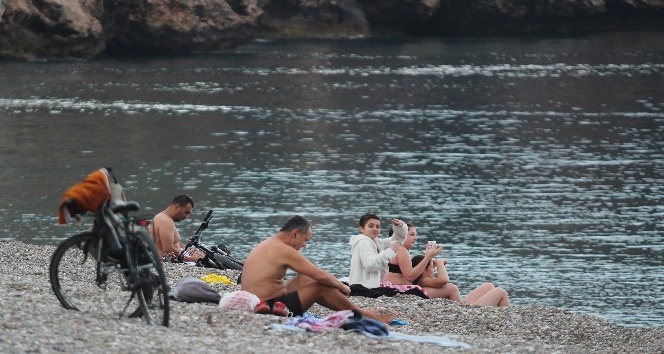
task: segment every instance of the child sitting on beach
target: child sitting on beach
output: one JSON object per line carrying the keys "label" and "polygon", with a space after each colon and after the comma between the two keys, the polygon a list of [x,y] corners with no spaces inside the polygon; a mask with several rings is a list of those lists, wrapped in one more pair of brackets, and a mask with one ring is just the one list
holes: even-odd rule
{"label": "child sitting on beach", "polygon": [[405,241],[407,232],[407,226],[403,221],[396,219],[391,219],[391,224],[394,231],[388,238],[380,238],[381,224],[380,218],[374,214],[365,214],[360,218],[359,225],[360,234],[352,236],[349,241],[352,253],[351,258],[349,281],[349,285],[359,284],[367,288],[377,288],[387,272],[387,265],[390,259],[394,257],[401,244]]}

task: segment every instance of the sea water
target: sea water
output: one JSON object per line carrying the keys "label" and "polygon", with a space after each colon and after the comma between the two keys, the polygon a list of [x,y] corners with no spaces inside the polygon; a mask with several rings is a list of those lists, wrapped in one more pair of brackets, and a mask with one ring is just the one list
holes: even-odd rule
{"label": "sea water", "polygon": [[389,218],[398,217],[417,226],[420,238],[410,254],[422,253],[427,239],[444,245],[451,279],[465,293],[486,280],[507,289],[514,305],[556,306],[575,313],[595,315],[625,326],[664,326],[664,149],[664,52],[661,33],[610,33],[589,36],[534,38],[361,39],[318,41],[257,41],[226,51],[205,55],[165,58],[134,58],[32,62],[0,62],[0,225],[2,239],[54,245],[78,230],[73,225],[57,226],[56,213],[63,191],[99,167],[112,166],[128,197],[142,204],[142,213],[158,213],[178,194],[187,193],[197,202],[191,219],[178,224],[184,238],[193,234],[207,210],[214,209],[211,225],[202,235],[203,244],[225,243],[238,258],[244,258],[255,244],[273,234],[291,215],[302,214],[314,223],[314,237],[302,252],[321,267],[340,277],[347,275],[350,259],[349,236],[356,234],[360,215],[370,211],[382,216],[385,236]]}

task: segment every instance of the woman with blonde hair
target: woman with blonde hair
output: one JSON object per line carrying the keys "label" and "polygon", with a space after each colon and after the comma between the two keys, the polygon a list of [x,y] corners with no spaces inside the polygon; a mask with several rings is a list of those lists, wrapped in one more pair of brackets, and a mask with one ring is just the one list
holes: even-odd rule
{"label": "woman with blonde hair", "polygon": [[409,250],[415,243],[418,237],[416,226],[407,223],[408,233],[402,247],[397,250],[396,255],[388,264],[388,273],[385,277],[382,286],[399,288],[405,286],[420,286],[425,294],[431,298],[446,298],[450,300],[477,305],[496,306],[510,306],[509,298],[507,293],[504,289],[497,287],[490,283],[484,283],[474,289],[463,299],[457,286],[449,281],[449,276],[445,267],[447,263],[445,259],[435,257],[442,253],[444,247],[436,245],[427,245],[424,255],[417,255],[411,260]]}
{"label": "woman with blonde hair", "polygon": [[[426,262],[423,262],[425,257],[421,255],[417,255],[412,258],[411,262],[412,268],[422,264],[427,264],[421,276],[413,283],[421,286],[429,292],[433,289],[441,289],[449,284],[447,272],[445,268],[446,262],[444,259],[437,259]],[[506,307],[510,305],[508,293],[502,288],[496,287],[491,283],[485,282],[473,290],[461,300],[461,302],[475,305],[486,306],[491,306]],[[437,269],[437,275],[434,275],[434,269]]]}

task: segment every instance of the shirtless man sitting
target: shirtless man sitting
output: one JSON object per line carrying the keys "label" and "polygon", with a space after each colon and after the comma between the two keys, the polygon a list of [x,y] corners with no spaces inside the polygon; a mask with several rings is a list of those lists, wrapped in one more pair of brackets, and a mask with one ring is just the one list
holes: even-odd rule
{"label": "shirtless man sitting", "polygon": [[[331,274],[317,267],[299,252],[312,237],[312,228],[310,222],[300,216],[295,216],[286,222],[276,234],[260,243],[251,251],[245,260],[242,275],[241,289],[256,295],[271,306],[278,301],[284,303],[295,316],[300,316],[307,310],[316,303],[335,311],[346,310],[357,310],[365,316],[386,323],[390,323],[395,314],[386,314],[358,307],[349,300],[350,288]],[[288,268],[293,270],[299,274],[289,280],[284,279]]]}
{"label": "shirtless man sitting", "polygon": [[[191,197],[184,195],[180,195],[175,197],[167,208],[155,216],[148,228],[148,233],[152,236],[158,250],[164,261],[169,262],[174,262],[185,246],[181,241],[180,235],[174,223],[184,220],[189,217],[193,209],[194,203]],[[193,253],[184,255],[182,261],[189,262],[196,262],[205,255],[196,249]]]}

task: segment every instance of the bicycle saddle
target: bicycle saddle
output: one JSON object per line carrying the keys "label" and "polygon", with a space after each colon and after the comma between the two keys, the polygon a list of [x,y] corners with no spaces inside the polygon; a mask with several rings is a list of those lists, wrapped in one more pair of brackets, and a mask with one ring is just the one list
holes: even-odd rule
{"label": "bicycle saddle", "polygon": [[117,204],[112,208],[112,212],[117,214],[118,213],[123,214],[129,212],[134,212],[140,210],[140,206],[137,202],[131,201],[127,202],[125,202],[121,204]]}

